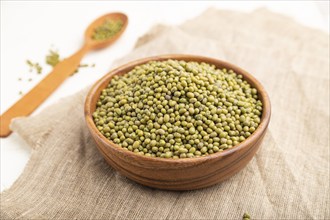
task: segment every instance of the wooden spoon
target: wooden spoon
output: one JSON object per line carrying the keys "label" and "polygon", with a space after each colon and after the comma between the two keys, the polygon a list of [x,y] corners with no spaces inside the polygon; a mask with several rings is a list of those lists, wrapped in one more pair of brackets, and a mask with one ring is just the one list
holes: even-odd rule
{"label": "wooden spoon", "polygon": [[[103,16],[94,21],[87,29],[85,32],[85,43],[80,50],[68,58],[59,63],[54,67],[53,71],[49,74],[31,90],[12,106],[3,114],[0,117],[1,126],[0,137],[6,137],[12,132],[9,127],[11,120],[16,117],[22,116],[26,116],[30,114],[52,94],[61,84],[68,77],[77,69],[83,56],[90,50],[103,48],[110,45],[116,41],[122,34],[125,30],[127,26],[128,22],[128,18],[125,14],[121,13],[111,13]],[[95,28],[103,24],[106,19],[116,20],[118,19],[122,20],[123,24],[122,28],[117,34],[110,38],[102,41],[92,39]]]}

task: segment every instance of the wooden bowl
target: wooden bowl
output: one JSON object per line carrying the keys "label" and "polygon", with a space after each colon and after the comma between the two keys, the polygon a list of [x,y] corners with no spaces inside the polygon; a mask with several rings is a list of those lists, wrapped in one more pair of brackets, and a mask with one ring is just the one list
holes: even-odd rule
{"label": "wooden bowl", "polygon": [[[207,187],[223,181],[232,176],[245,167],[252,158],[258,149],[266,132],[266,129],[269,123],[271,112],[270,102],[267,93],[259,82],[246,71],[232,64],[219,60],[206,57],[189,55],[163,55],[161,56],[151,57],[131,62],[113,70],[94,84],[87,96],[85,104],[85,118],[89,129],[96,143],[99,150],[109,164],[123,175],[141,184],[155,188],[171,190],[192,190]],[[93,121],[92,114],[95,110],[97,101],[100,95],[102,89],[106,87],[114,75],[121,75],[127,73],[137,65],[141,65],[150,61],[158,61],[170,59],[203,62],[213,64],[219,68],[225,68],[234,70],[238,74],[243,75],[244,79],[259,91],[259,97],[263,104],[263,111],[260,125],[251,136],[244,141],[232,148],[206,156],[197,158],[174,159],[154,158],[136,154],[130,151],[125,150],[104,137],[97,129]]]}

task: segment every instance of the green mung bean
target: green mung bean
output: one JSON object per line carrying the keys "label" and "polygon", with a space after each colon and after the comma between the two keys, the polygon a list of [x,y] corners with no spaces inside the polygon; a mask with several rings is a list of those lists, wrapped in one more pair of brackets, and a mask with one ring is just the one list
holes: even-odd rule
{"label": "green mung bean", "polygon": [[177,159],[198,157],[220,152],[226,149],[231,148],[248,138],[256,129],[259,125],[262,112],[262,104],[258,97],[258,91],[243,79],[242,75],[237,74],[232,70],[218,69],[213,65],[202,63],[172,60],[152,61],[136,67],[123,76],[114,76],[106,88],[102,90],[93,117],[97,129],[107,138],[128,150],[145,156]]}
{"label": "green mung bean", "polygon": [[39,63],[33,63],[32,61],[28,60],[26,60],[27,65],[29,65],[30,69],[30,73],[32,70],[33,69],[39,74],[43,73],[42,72],[42,68]]}
{"label": "green mung bean", "polygon": [[249,214],[248,213],[244,213],[243,217],[241,218],[244,220],[250,220],[251,218]]}

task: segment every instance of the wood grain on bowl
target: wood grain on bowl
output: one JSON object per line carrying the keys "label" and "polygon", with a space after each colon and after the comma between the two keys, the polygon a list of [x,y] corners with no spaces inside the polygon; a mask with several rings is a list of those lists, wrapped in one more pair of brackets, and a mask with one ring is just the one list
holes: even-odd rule
{"label": "wood grain on bowl", "polygon": [[[151,187],[170,190],[189,190],[198,189],[210,186],[223,181],[234,175],[246,166],[256,153],[266,132],[269,123],[271,112],[270,102],[267,93],[260,83],[250,74],[244,70],[232,64],[219,60],[202,56],[184,55],[174,54],[176,55],[165,55],[147,58],[131,62],[113,70],[106,75],[94,84],[87,96],[85,104],[85,117],[87,125],[96,143],[99,150],[109,164],[123,175],[141,184]],[[212,64],[219,68],[225,68],[234,70],[237,74],[241,74],[248,83],[258,90],[259,97],[263,105],[263,110],[260,124],[250,137],[236,146],[227,150],[202,157],[196,158],[175,159],[155,158],[136,154],[125,149],[115,144],[103,136],[97,129],[92,118],[92,114],[96,108],[96,103],[102,90],[107,87],[113,76],[125,74],[131,70],[136,66],[152,61],[160,61],[168,59],[202,62]]]}

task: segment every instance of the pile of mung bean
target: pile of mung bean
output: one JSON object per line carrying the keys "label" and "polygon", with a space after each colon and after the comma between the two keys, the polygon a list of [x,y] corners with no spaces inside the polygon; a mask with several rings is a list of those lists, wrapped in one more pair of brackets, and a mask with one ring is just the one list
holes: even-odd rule
{"label": "pile of mung bean", "polygon": [[223,151],[236,145],[248,138],[256,129],[259,125],[262,112],[262,103],[258,98],[258,91],[243,79],[242,75],[236,74],[233,70],[219,69],[212,65],[206,63],[190,62],[174,60],[153,61],[137,66],[132,70],[121,76],[115,75],[106,88],[102,90],[93,117],[97,129],[108,139],[125,149],[145,156],[165,158],[190,158],[203,156]]}

